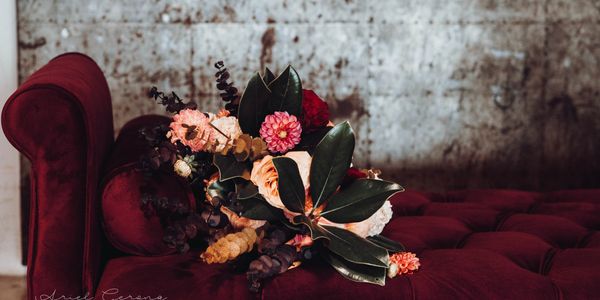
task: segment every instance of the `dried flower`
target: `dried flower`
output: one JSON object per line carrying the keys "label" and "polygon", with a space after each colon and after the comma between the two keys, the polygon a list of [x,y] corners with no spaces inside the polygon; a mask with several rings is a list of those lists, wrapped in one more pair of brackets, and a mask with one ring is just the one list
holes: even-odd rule
{"label": "dried flower", "polygon": [[214,143],[215,137],[213,130],[210,126],[208,117],[203,113],[197,110],[186,109],[173,116],[173,121],[170,125],[171,130],[168,134],[170,137],[172,143],[179,141],[185,146],[189,146],[192,151],[197,152],[204,151],[207,144]]}
{"label": "dried flower", "polygon": [[207,264],[217,263],[224,263],[229,260],[232,260],[244,253],[249,252],[252,250],[257,239],[257,235],[255,230],[251,228],[245,228],[241,231],[236,233],[229,234],[218,240],[213,244],[207,248],[205,252],[200,256]]}
{"label": "dried flower", "polygon": [[272,152],[284,153],[291,149],[300,142],[302,128],[296,116],[290,115],[286,112],[276,112],[272,115],[268,115],[265,119],[261,126],[260,135],[267,143],[268,149]]}
{"label": "dried flower", "polygon": [[188,165],[185,161],[180,159],[181,160],[177,160],[174,165],[174,170],[176,174],[182,177],[186,178],[190,176],[192,172],[190,165]]}
{"label": "dried flower", "polygon": [[411,274],[415,271],[419,269],[420,265],[419,258],[414,253],[408,252],[399,252],[391,255],[389,259],[390,263],[388,271],[388,278],[393,278],[397,275],[407,274]]}

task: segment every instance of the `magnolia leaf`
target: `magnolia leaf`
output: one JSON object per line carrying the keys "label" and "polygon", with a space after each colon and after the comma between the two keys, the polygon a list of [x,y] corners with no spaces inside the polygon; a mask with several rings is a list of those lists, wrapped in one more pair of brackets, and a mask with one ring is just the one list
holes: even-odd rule
{"label": "magnolia leaf", "polygon": [[347,171],[350,166],[355,144],[355,139],[353,130],[347,121],[337,125],[330,130],[328,132],[319,143],[314,151],[310,174],[310,191],[313,203],[313,207],[316,208],[330,197],[335,192],[345,176]]}
{"label": "magnolia leaf", "polygon": [[269,68],[265,68],[265,71],[263,76],[263,80],[267,85],[271,83],[275,78],[275,76]]}
{"label": "magnolia leaf", "polygon": [[388,250],[390,252],[394,253],[401,252],[405,251],[405,247],[401,244],[400,243],[390,239],[381,235],[377,235],[373,236],[367,237],[368,240],[377,245]]}
{"label": "magnolia leaf", "polygon": [[366,265],[353,263],[335,254],[328,251],[325,251],[322,256],[330,265],[334,267],[336,271],[346,278],[353,281],[358,282],[369,283],[384,286],[387,272],[387,269],[383,267],[377,267]]}
{"label": "magnolia leaf", "polygon": [[288,157],[277,157],[272,160],[278,175],[278,187],[279,195],[286,208],[293,212],[302,213],[304,212],[305,202],[305,190],[296,162]]}
{"label": "magnolia leaf", "polygon": [[270,91],[266,84],[261,77],[259,73],[256,73],[249,81],[245,90],[241,97],[238,112],[238,118],[239,124],[243,132],[255,137],[259,136],[259,129],[267,114],[268,104],[268,100],[270,95]]}
{"label": "magnolia leaf", "polygon": [[302,99],[303,95],[301,81],[299,76],[292,66],[288,66],[279,76],[269,83],[268,87],[271,92],[271,96],[269,99],[269,115],[276,111],[288,112],[290,114],[300,117],[302,110]]}
{"label": "magnolia leaf", "polygon": [[292,224],[297,225],[302,225],[300,224],[306,225],[309,230],[311,234],[311,238],[314,240],[323,239],[329,239],[326,235],[325,230],[311,220],[311,219],[304,215],[298,215],[293,218],[293,220]]}
{"label": "magnolia leaf", "polygon": [[398,192],[403,191],[403,188],[398,184],[381,180],[369,179],[357,179],[350,186],[332,196],[327,203],[324,210],[320,214],[324,217],[333,222],[340,223],[349,223],[362,221],[373,215],[384,203],[390,196]]}
{"label": "magnolia leaf", "polygon": [[239,200],[242,206],[241,216],[244,217],[255,220],[264,220],[272,222],[281,220],[285,218],[282,210],[276,208],[272,206],[263,199],[257,198],[250,198],[248,199]]}
{"label": "magnolia leaf", "polygon": [[328,241],[323,244],[334,253],[353,263],[385,268],[388,266],[389,256],[387,250],[378,246],[363,238],[347,230],[331,226],[322,226],[316,225],[321,228]]}
{"label": "magnolia leaf", "polygon": [[250,167],[248,162],[238,162],[234,156],[230,155],[225,155],[215,154],[213,160],[214,165],[218,168],[221,181],[225,181],[232,178],[240,177],[245,179],[249,179],[250,175]]}
{"label": "magnolia leaf", "polygon": [[312,155],[314,151],[313,151],[316,146],[323,138],[333,127],[323,127],[325,128],[320,128],[310,132],[303,131],[301,137],[300,143],[294,148],[294,151],[307,151]]}
{"label": "magnolia leaf", "polygon": [[239,199],[246,199],[251,198],[257,195],[258,194],[258,190],[257,186],[252,183],[251,181],[242,179],[239,179],[236,183],[235,188],[238,200]]}

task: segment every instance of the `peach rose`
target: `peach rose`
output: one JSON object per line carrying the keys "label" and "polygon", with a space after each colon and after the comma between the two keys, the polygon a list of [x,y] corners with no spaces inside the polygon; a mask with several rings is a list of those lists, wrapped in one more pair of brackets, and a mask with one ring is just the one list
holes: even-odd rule
{"label": "peach rose", "polygon": [[[278,175],[272,160],[273,160],[273,156],[268,155],[260,160],[254,162],[250,179],[258,188],[259,193],[264,197],[269,204],[277,208],[286,210],[280,198],[278,190]],[[285,154],[284,157],[288,157],[295,161],[298,167],[301,178],[306,191],[308,191],[309,185],[309,176],[312,157],[306,151],[292,151]]]}

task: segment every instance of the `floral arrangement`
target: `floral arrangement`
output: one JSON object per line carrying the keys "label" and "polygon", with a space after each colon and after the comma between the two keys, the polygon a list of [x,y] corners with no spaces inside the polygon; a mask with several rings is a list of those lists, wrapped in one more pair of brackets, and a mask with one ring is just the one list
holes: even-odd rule
{"label": "floral arrangement", "polygon": [[148,217],[158,215],[165,228],[164,242],[184,253],[197,245],[202,251],[200,258],[206,263],[230,263],[237,269],[246,272],[251,290],[258,291],[263,280],[298,266],[303,262],[318,257],[328,263],[343,276],[354,281],[384,285],[386,276],[411,273],[419,268],[419,260],[414,254],[407,252],[401,244],[380,235],[393,213],[389,197],[404,190],[400,185],[380,179],[378,170],[362,170],[351,166],[356,137],[348,121],[335,125],[331,121],[327,103],[310,90],[303,90],[300,77],[290,65],[277,77],[268,68],[263,75],[257,73],[250,79],[242,96],[229,80],[230,74],[221,61],[216,66],[217,87],[226,106],[217,113],[199,111],[194,103],[186,103],[174,93],[167,95],[152,87],[150,97],[166,107],[173,115],[171,124],[143,130],[142,134],[152,147],[141,159],[141,167],[150,177],[157,172],[173,172],[188,181],[197,199],[193,205],[180,200],[157,196],[150,186],[143,186],[142,207]]}

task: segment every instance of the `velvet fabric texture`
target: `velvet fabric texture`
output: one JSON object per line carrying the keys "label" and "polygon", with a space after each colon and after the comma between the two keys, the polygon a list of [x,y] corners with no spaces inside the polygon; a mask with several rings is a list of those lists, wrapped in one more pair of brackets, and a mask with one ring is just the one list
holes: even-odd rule
{"label": "velvet fabric texture", "polygon": [[31,192],[27,283],[29,299],[44,294],[53,294],[72,296],[93,293],[101,271],[101,248],[103,244],[100,229],[98,186],[102,167],[113,143],[113,128],[111,100],[107,84],[99,67],[86,55],[70,53],[57,57],[35,73],[9,98],[2,111],[2,127],[9,141],[31,161]]}
{"label": "velvet fabric texture", "polygon": [[[600,190],[570,191],[551,193],[538,193],[502,190],[472,190],[438,194],[409,191],[395,195],[391,200],[393,206],[394,216],[384,231],[384,235],[402,242],[408,250],[418,253],[422,266],[416,273],[387,280],[385,287],[352,282],[345,279],[324,262],[314,261],[268,280],[260,294],[252,294],[247,291],[244,274],[235,272],[226,265],[206,265],[198,260],[198,253],[160,257],[124,257],[112,260],[107,265],[98,290],[98,297],[105,291],[114,292],[118,289],[118,295],[162,296],[171,299],[322,299],[587,299],[600,297],[600,236]],[[152,287],[143,283],[153,281]]]}
{"label": "velvet fabric texture", "polygon": [[137,118],[129,122],[124,126],[119,135],[108,163],[107,174],[103,181],[102,204],[103,226],[107,238],[115,248],[125,253],[143,256],[153,256],[175,253],[174,249],[168,248],[162,240],[164,232],[157,216],[146,217],[140,208],[141,204],[141,196],[140,187],[144,184],[151,185],[156,191],[156,195],[180,199],[192,207],[195,207],[194,197],[186,181],[172,174],[159,174],[145,180],[138,166],[140,155],[148,151],[149,146],[140,134],[141,129],[170,123],[170,118],[150,115]]}

